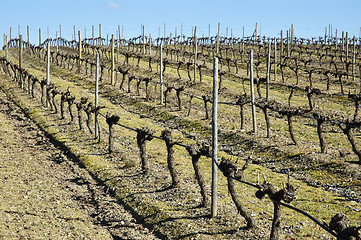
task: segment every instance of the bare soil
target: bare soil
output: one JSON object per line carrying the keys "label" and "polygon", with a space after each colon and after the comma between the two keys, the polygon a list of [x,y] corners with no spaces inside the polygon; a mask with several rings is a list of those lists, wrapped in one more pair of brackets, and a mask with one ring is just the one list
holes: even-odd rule
{"label": "bare soil", "polygon": [[[32,99],[19,88],[13,90],[35,121],[56,137],[70,149],[86,163],[88,170],[98,177],[128,206],[143,217],[137,221],[150,223],[158,230],[170,238],[183,239],[268,239],[273,206],[271,202],[255,199],[254,190],[238,185],[239,194],[246,207],[258,221],[259,228],[252,230],[244,230],[245,222],[237,213],[236,209],[230,199],[223,176],[220,176],[219,193],[219,216],[210,220],[208,208],[198,208],[199,191],[195,183],[188,155],[177,148],[176,164],[182,183],[180,189],[172,189],[168,187],[169,179],[166,168],[164,143],[156,140],[147,145],[152,168],[150,176],[141,174],[137,147],[135,143],[135,134],[119,127],[114,131],[117,138],[114,154],[107,154],[107,132],[105,120],[101,119],[102,133],[102,141],[97,144],[89,134],[84,134],[87,130],[79,131],[76,121],[69,123],[68,112],[65,119],[59,120],[59,116],[43,106],[40,102],[40,95]],[[253,164],[247,170],[245,179],[251,182],[256,182],[258,173],[262,172],[279,186],[287,179],[287,172],[290,171],[292,184],[299,187],[294,206],[304,209],[325,223],[329,222],[330,217],[341,210],[350,216],[352,225],[359,225],[359,201],[360,197],[359,184],[359,166],[355,162],[339,163],[339,152],[333,151],[327,156],[317,153],[316,139],[312,142],[308,137],[303,139],[302,146],[296,148],[280,130],[275,130],[271,139],[260,137],[265,134],[254,135],[247,129],[242,131],[228,126],[220,129],[224,138],[221,150],[227,152],[238,150],[245,156],[251,155],[256,147]],[[179,137],[181,133],[190,139],[205,138],[209,136],[202,130],[209,130],[209,120],[203,119],[204,111],[201,104],[193,108],[191,118],[182,117],[185,110],[177,112],[160,107],[155,103],[137,101],[142,99],[115,89],[119,87],[109,87],[105,82],[101,87],[100,101],[106,108],[101,112],[121,113],[122,123],[135,128],[148,125],[157,130],[170,126]],[[329,235],[305,218],[285,209],[282,225],[283,238],[292,239],[331,239]],[[96,223],[105,226],[114,237],[135,239],[135,237],[123,236],[117,219],[116,210],[111,209],[105,213],[98,213],[99,206],[94,199],[100,199],[91,192],[87,194],[80,192],[75,199],[84,205]],[[68,86],[77,99],[83,96],[91,96],[92,90],[85,81],[86,77],[76,75],[72,70],[64,70],[54,66],[52,78],[52,82],[64,91]],[[30,70],[40,78],[44,72],[43,62],[29,57]],[[88,188],[91,180],[80,180],[76,175],[71,182]],[[224,114],[220,114],[220,119],[225,123],[238,123]],[[202,160],[202,172],[206,173],[210,163]],[[354,159],[349,149],[343,153],[348,161]],[[105,188],[95,182],[94,186],[101,190]],[[9,86],[16,86],[14,82],[8,82]],[[326,192],[321,187],[337,194]],[[209,174],[205,179],[210,183]],[[43,119],[35,117],[40,114]],[[272,116],[276,120],[282,118]],[[258,129],[263,130],[260,123]],[[113,233],[119,230],[119,235]],[[206,189],[210,192],[209,184]]]}
{"label": "bare soil", "polygon": [[53,145],[45,135],[32,121],[28,119],[18,107],[8,99],[4,92],[0,91],[0,209],[0,239],[158,239],[149,229],[138,223],[137,219],[108,193],[103,185],[94,180],[85,169],[68,159],[62,150]]}

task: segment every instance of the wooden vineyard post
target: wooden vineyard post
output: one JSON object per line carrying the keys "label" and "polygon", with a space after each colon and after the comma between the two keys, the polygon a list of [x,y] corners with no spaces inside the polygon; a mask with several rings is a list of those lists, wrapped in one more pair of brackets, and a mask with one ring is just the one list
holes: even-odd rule
{"label": "wooden vineyard post", "polygon": [[218,57],[219,51],[219,41],[220,27],[220,23],[218,23],[218,30],[216,44],[216,57]]}
{"label": "wooden vineyard post", "polygon": [[243,26],[242,32],[243,30],[242,37],[242,56],[244,52],[244,41],[245,31],[245,27]]}
{"label": "wooden vineyard post", "polygon": [[348,42],[348,32],[346,32],[346,40],[345,38],[346,42],[346,63],[348,60],[348,53],[349,55],[348,51],[349,53]]}
{"label": "wooden vineyard post", "polygon": [[208,44],[210,44],[211,32],[211,24],[209,24],[208,33]]}
{"label": "wooden vineyard post", "polygon": [[353,50],[352,65],[352,78],[354,82],[355,79],[355,35],[353,38]]}
{"label": "wooden vineyard post", "polygon": [[254,87],[253,70],[253,51],[251,48],[250,53],[250,84],[251,96],[252,114],[252,119],[253,129],[253,133],[255,133],[257,132],[256,117],[255,104]]}
{"label": "wooden vineyard post", "polygon": [[270,71],[270,61],[271,45],[271,40],[268,45],[268,49],[267,62],[266,84],[266,101],[270,100],[269,99],[269,87]]}
{"label": "wooden vineyard post", "polygon": [[30,53],[30,46],[29,48],[30,44],[30,32],[29,25],[27,25],[27,40],[28,50]]}
{"label": "wooden vineyard post", "polygon": [[123,47],[123,42],[122,41],[124,38],[124,25],[122,25],[121,39],[122,45]]}
{"label": "wooden vineyard post", "polygon": [[101,32],[101,24],[99,24],[99,38],[100,42],[99,45],[102,45]]}
{"label": "wooden vineyard post", "polygon": [[[277,79],[277,42],[275,37],[274,39],[274,80],[276,83]],[[280,63],[281,61],[281,56],[280,58]],[[283,52],[279,53],[282,54],[282,53]]]}
{"label": "wooden vineyard post", "polygon": [[166,42],[165,38],[166,40],[166,23],[164,23],[164,45],[167,46]]}
{"label": "wooden vineyard post", "polygon": [[258,23],[256,23],[255,28],[255,32],[254,39],[253,43],[256,43],[257,42],[257,38],[258,34],[257,31],[258,27]]}
{"label": "wooden vineyard post", "polygon": [[[39,28],[39,46],[41,46],[41,28]],[[11,39],[10,38],[10,40],[11,40]]]}
{"label": "wooden vineyard post", "polygon": [[95,129],[95,139],[100,139],[100,134],[99,129],[100,129],[99,125],[98,116],[98,91],[99,73],[99,55],[97,52],[96,57],[96,71],[95,88],[95,110],[96,108],[95,117],[95,123],[94,121]]}
{"label": "wooden vineyard post", "polygon": [[48,92],[50,81],[50,42],[48,42],[47,45],[47,65],[46,82],[46,87],[45,91],[46,91],[45,97],[46,95],[46,102],[45,100],[46,106],[47,107],[49,106],[48,101],[49,97],[48,99]]}
{"label": "wooden vineyard post", "polygon": [[281,33],[279,34],[281,34],[280,39],[280,60],[281,62],[281,58],[283,54],[283,32],[281,29]]}
{"label": "wooden vineyard post", "polygon": [[183,23],[181,23],[181,36],[184,40],[183,31]]}
{"label": "wooden vineyard post", "polygon": [[289,36],[289,32],[287,29],[287,57],[290,57],[290,41]]}
{"label": "wooden vineyard post", "polygon": [[23,52],[22,45],[22,35],[19,35],[19,83],[21,87],[23,87],[22,82],[22,75],[21,71],[22,67],[22,56],[23,58],[22,53]]}
{"label": "wooden vineyard post", "polygon": [[177,48],[177,28],[175,28],[175,33],[174,44],[174,48],[175,52],[174,59],[175,61],[179,61],[176,59],[178,59]]}
{"label": "wooden vineyard post", "polygon": [[79,54],[78,67],[78,73],[81,73],[81,66],[82,50],[82,46],[81,33],[82,32],[78,31],[79,40],[78,49]]}
{"label": "wooden vineyard post", "polygon": [[146,51],[145,35],[145,27],[146,26],[142,25],[142,43],[143,47],[142,45],[143,51],[143,55],[145,55]]}
{"label": "wooden vineyard post", "polygon": [[197,61],[197,26],[195,26],[194,33],[194,83],[196,83],[196,77]]}
{"label": "wooden vineyard post", "polygon": [[94,33],[94,25],[92,25],[92,45],[95,46],[95,42]]}
{"label": "wooden vineyard post", "polygon": [[76,29],[75,25],[73,25],[74,37],[74,39],[72,40],[76,41]]}
{"label": "wooden vineyard post", "polygon": [[5,57],[7,61],[8,59],[8,44],[7,35],[5,35]]}
{"label": "wooden vineyard post", "polygon": [[115,62],[114,49],[115,51],[114,40],[114,34],[112,34],[111,47],[111,85],[115,84],[114,83],[114,74]]}
{"label": "wooden vineyard post", "polygon": [[163,68],[162,53],[162,44],[160,44],[160,103],[162,106],[164,97],[163,94]]}
{"label": "wooden vineyard post", "polygon": [[58,53],[59,49],[59,42],[58,35],[58,31],[56,31],[56,53]]}
{"label": "wooden vineyard post", "polygon": [[149,34],[149,57],[151,57],[152,53],[152,45],[151,34]]}
{"label": "wooden vineyard post", "polygon": [[212,123],[212,184],[211,189],[212,187],[211,194],[211,216],[212,218],[217,216],[217,172],[218,142],[218,127],[217,123],[218,103],[218,59],[216,56],[213,60],[213,100]]}
{"label": "wooden vineyard post", "polygon": [[119,60],[120,45],[121,36],[120,38],[120,25],[118,25],[117,41],[117,61],[116,61],[118,64]]}

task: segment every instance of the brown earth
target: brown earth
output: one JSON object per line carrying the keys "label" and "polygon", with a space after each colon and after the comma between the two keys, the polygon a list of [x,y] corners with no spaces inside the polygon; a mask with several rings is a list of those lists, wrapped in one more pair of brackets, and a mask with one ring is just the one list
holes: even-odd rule
{"label": "brown earth", "polygon": [[0,203],[0,239],[158,239],[147,227],[137,223],[137,219],[111,196],[105,192],[105,187],[95,181],[86,170],[67,158],[61,150],[54,146],[44,134],[33,122],[24,116],[23,112],[7,98],[4,92],[0,91]]}

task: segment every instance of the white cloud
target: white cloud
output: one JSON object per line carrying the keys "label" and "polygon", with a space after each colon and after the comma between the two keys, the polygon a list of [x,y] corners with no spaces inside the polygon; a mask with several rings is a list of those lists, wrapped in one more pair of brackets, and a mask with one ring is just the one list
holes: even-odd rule
{"label": "white cloud", "polygon": [[107,6],[112,9],[120,9],[121,7],[118,3],[112,2],[108,2]]}

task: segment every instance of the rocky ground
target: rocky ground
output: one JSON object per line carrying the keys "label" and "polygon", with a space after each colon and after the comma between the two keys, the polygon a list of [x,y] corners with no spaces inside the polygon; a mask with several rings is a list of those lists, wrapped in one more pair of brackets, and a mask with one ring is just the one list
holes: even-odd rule
{"label": "rocky ground", "polygon": [[24,115],[22,111],[13,104],[1,90],[0,93],[0,223],[0,239],[157,239],[151,230],[138,223],[137,219],[111,196],[102,185],[96,182],[85,169],[68,159],[61,150],[54,146],[39,128]]}

